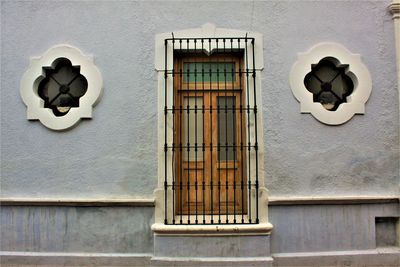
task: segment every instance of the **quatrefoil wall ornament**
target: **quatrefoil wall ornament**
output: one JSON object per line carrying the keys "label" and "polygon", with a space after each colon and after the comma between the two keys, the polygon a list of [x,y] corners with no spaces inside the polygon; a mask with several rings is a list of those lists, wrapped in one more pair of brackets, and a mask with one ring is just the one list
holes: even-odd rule
{"label": "quatrefoil wall ornament", "polygon": [[337,125],[345,123],[349,120],[356,114],[364,114],[365,110],[365,105],[371,93],[372,87],[372,81],[368,70],[361,60],[360,55],[350,53],[346,48],[339,44],[333,43],[320,43],[305,53],[298,54],[298,59],[292,67],[290,75],[290,85],[295,98],[300,102],[301,108],[301,113],[310,113],[318,120],[329,125]]}
{"label": "quatrefoil wall ornament", "polygon": [[26,73],[22,76],[20,91],[23,100],[27,107],[27,116],[28,120],[40,120],[41,123],[52,130],[63,130],[71,128],[75,125],[83,118],[92,118],[92,109],[97,103],[101,97],[103,84],[100,72],[93,62],[93,58],[83,55],[81,51],[74,47],[66,45],[61,45],[50,48],[43,56],[36,58],[32,58],[30,66]]}

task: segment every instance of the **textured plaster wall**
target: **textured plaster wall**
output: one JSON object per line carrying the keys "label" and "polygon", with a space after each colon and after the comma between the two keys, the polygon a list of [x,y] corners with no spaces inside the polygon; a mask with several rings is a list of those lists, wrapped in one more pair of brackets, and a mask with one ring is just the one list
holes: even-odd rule
{"label": "textured plaster wall", "polygon": [[[390,1],[279,1],[255,2],[136,1],[1,1],[1,197],[44,197],[111,198],[151,196],[157,182],[157,94],[156,74],[154,70],[154,37],[156,33],[198,27],[207,22],[215,23],[219,27],[256,31],[264,34],[263,110],[264,114],[265,178],[271,196],[384,195],[393,195],[399,193],[399,119],[396,83],[393,23],[387,10]],[[39,56],[50,47],[64,42],[79,48],[85,53],[93,55],[104,79],[104,96],[94,111],[94,119],[81,122],[75,129],[63,132],[52,132],[37,122],[26,121],[26,109],[19,95],[19,82],[29,63],[29,56]],[[334,41],[342,44],[354,53],[360,53],[372,76],[373,90],[364,116],[357,116],[344,125],[332,127],[321,124],[310,115],[299,114],[300,108],[288,85],[289,72],[298,52],[303,52],[320,41]]]}

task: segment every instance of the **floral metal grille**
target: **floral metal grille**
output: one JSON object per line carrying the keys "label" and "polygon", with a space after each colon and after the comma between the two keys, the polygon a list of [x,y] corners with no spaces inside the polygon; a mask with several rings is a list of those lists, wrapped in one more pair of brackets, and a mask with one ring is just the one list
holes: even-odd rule
{"label": "floral metal grille", "polygon": [[352,79],[346,73],[346,69],[348,69],[348,65],[338,66],[328,58],[324,58],[317,64],[312,66],[312,71],[306,75],[304,82],[305,86],[313,95],[313,101],[321,103],[325,109],[332,111],[336,111],[340,104],[345,103],[347,98],[353,91],[354,85]]}
{"label": "floral metal grille", "polygon": [[43,68],[46,77],[39,83],[38,90],[38,94],[44,101],[44,107],[51,109],[56,116],[63,116],[69,112],[70,108],[75,107],[79,107],[79,98],[83,96],[86,93],[88,84],[86,78],[80,74],[80,66],[73,66],[69,60],[64,58],[58,59],[54,68]]}

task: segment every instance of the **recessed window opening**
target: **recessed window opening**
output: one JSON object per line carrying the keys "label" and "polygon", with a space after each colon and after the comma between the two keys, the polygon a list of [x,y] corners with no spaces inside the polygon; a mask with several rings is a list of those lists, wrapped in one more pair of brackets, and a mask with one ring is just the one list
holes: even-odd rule
{"label": "recessed window opening", "polygon": [[342,65],[338,64],[337,60],[332,58],[324,58],[317,64],[313,64],[311,72],[307,74],[304,80],[304,84],[308,91],[310,91],[313,95],[313,101],[321,103],[324,108],[330,111],[336,111],[341,104],[347,102],[347,97],[350,96],[354,88],[354,84],[352,78],[347,73],[348,65]]}
{"label": "recessed window opening", "polygon": [[[165,95],[173,90],[173,102],[170,106],[165,98],[165,177],[165,224],[241,224],[258,223],[258,155],[255,83],[256,71],[254,65],[253,50],[248,52],[248,47],[255,43],[253,38],[231,38],[165,39],[165,46],[173,46],[173,70],[165,70]],[[218,48],[206,53],[204,46],[212,44]],[[168,138],[167,129],[173,127],[173,138]],[[168,220],[167,211],[173,209],[172,221]],[[172,166],[168,164],[169,151],[172,151]],[[250,195],[257,195],[252,202]],[[172,179],[168,179],[168,173],[172,173]],[[249,57],[252,57],[252,65],[249,64]]]}
{"label": "recessed window opening", "polygon": [[38,87],[38,94],[44,101],[44,107],[51,109],[56,116],[63,116],[67,114],[72,107],[79,107],[79,99],[87,92],[88,83],[85,77],[80,74],[80,66],[73,66],[69,60],[65,58],[60,58],[53,62],[53,67],[47,68],[43,66],[44,79],[41,80]]}

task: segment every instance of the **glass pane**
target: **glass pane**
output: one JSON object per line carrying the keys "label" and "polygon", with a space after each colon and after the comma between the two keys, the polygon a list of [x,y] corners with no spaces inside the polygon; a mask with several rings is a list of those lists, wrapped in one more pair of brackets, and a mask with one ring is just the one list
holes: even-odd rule
{"label": "glass pane", "polygon": [[[183,118],[184,122],[184,145],[186,146],[190,145],[190,151],[187,151],[187,146],[184,152],[184,157],[185,161],[195,161],[197,158],[197,161],[202,161],[203,159],[202,142],[203,144],[203,115],[202,111],[203,99],[202,97],[184,97],[184,114]],[[198,147],[196,154],[195,147],[196,142]],[[195,109],[197,104],[197,114],[196,116]]]}
{"label": "glass pane", "polygon": [[235,105],[235,97],[229,96],[231,97],[218,97],[218,104],[220,111],[218,115],[218,138],[220,145],[220,150],[218,154],[218,160],[225,161],[234,160],[234,151],[233,146],[236,146],[236,142],[235,138],[236,132],[236,119],[234,111]]}
{"label": "glass pane", "polygon": [[235,82],[235,62],[185,62],[184,65],[184,82],[226,82]]}

